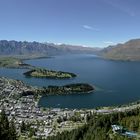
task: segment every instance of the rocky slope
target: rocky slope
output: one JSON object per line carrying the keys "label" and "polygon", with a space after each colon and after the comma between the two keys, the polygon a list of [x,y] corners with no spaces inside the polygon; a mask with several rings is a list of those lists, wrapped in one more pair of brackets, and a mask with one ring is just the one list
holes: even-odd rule
{"label": "rocky slope", "polygon": [[135,61],[139,61],[140,59],[140,39],[134,39],[132,40],[131,40],[123,44],[118,44],[114,46],[110,46],[106,48],[105,48],[101,51],[101,55],[105,58],[113,60],[126,60]]}

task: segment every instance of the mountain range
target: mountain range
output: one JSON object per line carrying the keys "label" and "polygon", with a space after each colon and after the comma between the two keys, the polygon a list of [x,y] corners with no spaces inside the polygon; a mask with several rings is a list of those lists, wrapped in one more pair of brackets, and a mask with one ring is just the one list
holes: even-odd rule
{"label": "mountain range", "polygon": [[10,41],[4,40],[0,40],[0,55],[3,56],[48,56],[64,54],[81,53],[92,53],[96,54],[96,51],[97,53],[99,49],[98,48],[94,48],[79,46],[70,45],[64,44],[58,45],[51,43],[43,43],[35,42],[19,41],[13,41],[15,40]]}
{"label": "mountain range", "polygon": [[71,54],[82,54],[80,53],[93,54],[99,55],[102,57],[106,59],[117,60],[122,60],[139,61],[140,59],[140,39],[133,39],[126,42],[126,43],[114,45],[115,46],[109,46],[105,48],[101,49],[102,48],[86,47],[73,45],[63,44],[57,45],[59,44],[49,43],[41,43],[37,42],[17,41],[11,40],[13,41],[1,40],[0,41],[0,56],[16,56],[25,58],[38,57],[43,57],[56,55]]}

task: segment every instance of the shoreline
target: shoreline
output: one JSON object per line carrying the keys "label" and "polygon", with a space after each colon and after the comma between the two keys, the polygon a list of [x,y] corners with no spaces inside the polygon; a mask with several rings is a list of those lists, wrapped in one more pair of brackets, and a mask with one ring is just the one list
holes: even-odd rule
{"label": "shoreline", "polygon": [[[133,105],[133,104],[137,104],[137,102],[139,102],[140,100],[137,100],[133,102],[131,102],[127,104],[121,104],[121,105],[117,105],[117,106],[107,106],[108,108],[114,108],[120,106],[120,107],[124,107],[124,106],[131,106],[131,103]],[[23,61],[23,64],[24,64],[24,60],[32,60],[32,59],[38,59],[39,58],[41,59],[41,58],[48,58],[48,56],[45,57],[34,57],[34,58],[26,58],[26,59],[20,59],[21,61]],[[13,68],[14,69],[15,68],[16,69],[16,68],[18,69],[17,67],[0,67],[0,68],[6,68],[7,69],[7,68],[10,69],[10,68]],[[99,107],[97,107],[97,108],[104,108],[105,106],[102,107],[99,106]],[[0,57],[0,58],[8,58],[6,56],[5,57]],[[110,61],[118,61],[118,60],[110,60]],[[24,67],[23,69],[29,69]],[[20,66],[19,69],[22,69]],[[49,57],[50,59],[51,57]],[[86,109],[88,109],[87,107]],[[15,58],[18,59],[18,58]],[[124,61],[121,61],[124,62]],[[106,59],[105,59],[106,60]],[[137,61],[136,61],[137,62]],[[25,63],[26,64],[26,63]],[[34,67],[34,66],[33,67]],[[52,95],[51,95],[52,96]],[[96,107],[95,108],[96,108]],[[84,108],[85,109],[85,108]]]}
{"label": "shoreline", "polygon": [[[41,88],[40,91],[37,87],[29,86],[21,81],[17,80],[10,79],[2,77],[2,79],[0,76],[0,88],[2,89],[0,92],[0,111],[4,110],[5,111],[9,121],[10,120],[14,117],[14,121],[17,128],[18,128],[17,131],[20,136],[22,136],[22,134],[20,130],[21,126],[21,122],[23,122],[26,124],[30,124],[32,128],[37,128],[36,131],[41,133],[39,134],[44,134],[47,126],[50,131],[49,135],[52,136],[56,136],[60,131],[63,132],[68,130],[70,131],[81,127],[87,124],[88,124],[87,117],[87,116],[92,115],[97,115],[97,116],[109,114],[113,114],[121,112],[127,112],[132,111],[138,108],[140,108],[140,102],[133,104],[132,103],[127,106],[123,107],[104,107],[88,109],[78,109],[62,108],[44,107],[39,105],[39,101],[41,97],[42,93],[41,92]],[[67,121],[61,120],[59,123],[60,117],[67,119],[65,120]],[[40,132],[40,128],[43,128],[43,131]],[[75,121],[75,118],[79,119]],[[42,122],[46,122],[44,123],[42,125]],[[29,93],[29,95],[27,94],[25,93]],[[66,128],[70,127],[70,129]],[[80,123],[79,121],[80,118]],[[49,127],[48,125],[49,122]]]}
{"label": "shoreline", "polygon": [[[116,109],[116,112],[123,112],[127,110],[131,110],[136,108],[139,107],[140,107],[140,100],[136,100],[138,101],[131,102],[127,104],[125,104],[114,106],[102,106],[90,108],[68,108],[67,109],[71,110],[92,110],[96,111],[99,110],[103,112],[101,113],[114,113]],[[65,96],[70,95],[74,95],[75,93],[67,94],[46,94],[46,95],[43,93],[42,93],[44,89],[39,87],[34,86],[30,86],[19,80],[15,80],[4,77],[0,77],[0,79],[5,79],[5,82],[6,80],[8,84],[9,82],[7,81],[11,81],[10,82],[19,84],[23,87],[20,88],[24,89],[26,89],[28,91],[33,92],[33,94],[39,96],[39,99],[37,96],[37,99],[38,103],[37,103],[40,107],[39,102],[40,98],[44,96],[46,97],[47,96],[56,96],[63,95]],[[82,94],[80,95],[84,94],[84,93],[87,94],[87,93],[83,92],[81,93],[77,93],[75,94]],[[88,93],[89,94],[93,92],[95,91],[93,90],[89,92]],[[64,109],[65,109],[67,108],[61,108],[58,107],[58,108],[63,110]],[[11,86],[9,84],[7,85]],[[44,107],[47,108],[49,107]],[[20,90],[22,89],[20,89],[18,89]],[[28,96],[27,94],[26,96]],[[51,108],[53,108],[52,106]],[[24,87],[25,85],[25,88]],[[12,93],[12,90],[11,91]]]}
{"label": "shoreline", "polygon": [[[137,100],[137,101],[129,103],[130,104],[124,104],[117,106],[105,106],[101,107],[89,108],[79,108],[81,109],[74,108],[69,110],[76,110],[74,109],[79,110],[99,110],[106,111],[106,114],[108,109],[108,112],[115,112],[115,110],[120,112],[123,112],[127,110],[132,110],[138,107],[140,107],[140,100]],[[2,84],[2,80],[3,78],[5,82],[3,83],[5,83],[6,81],[7,85],[11,86],[14,85],[14,87],[13,88],[17,86],[16,83],[20,85],[23,90],[24,88],[26,92],[27,91],[28,91],[32,93],[33,91],[33,94],[39,96],[40,98],[37,98],[38,104],[40,99],[43,96],[45,95],[42,93],[42,89],[44,90],[43,88],[39,88],[35,86],[30,86],[19,80],[15,80],[4,77],[0,77],[1,82]],[[59,96],[58,94],[48,94],[44,96],[54,96],[58,95]],[[27,94],[28,95],[22,95],[23,97],[26,96],[31,96]],[[67,94],[59,94],[62,95],[69,95]],[[61,109],[67,109],[65,108],[58,108]],[[19,92],[21,89],[19,88],[18,88]],[[12,84],[12,85],[10,84],[11,82]],[[12,89],[11,92],[13,92]],[[73,94],[68,94],[71,95]],[[51,108],[53,108],[52,106]]]}

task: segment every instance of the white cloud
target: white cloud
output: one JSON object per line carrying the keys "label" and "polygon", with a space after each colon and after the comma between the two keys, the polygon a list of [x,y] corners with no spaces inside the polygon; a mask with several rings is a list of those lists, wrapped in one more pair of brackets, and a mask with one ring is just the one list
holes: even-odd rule
{"label": "white cloud", "polygon": [[93,26],[86,25],[82,25],[83,28],[89,30],[95,31],[99,31],[99,29],[97,28],[91,27]]}
{"label": "white cloud", "polygon": [[107,44],[114,44],[114,42],[110,41],[105,41],[102,43]]}
{"label": "white cloud", "polygon": [[91,26],[87,25],[83,25],[83,28],[91,30],[93,29]]}

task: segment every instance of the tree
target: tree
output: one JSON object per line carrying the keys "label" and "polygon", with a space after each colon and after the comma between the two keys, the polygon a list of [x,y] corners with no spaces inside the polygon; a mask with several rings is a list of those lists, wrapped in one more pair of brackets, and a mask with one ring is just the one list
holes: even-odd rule
{"label": "tree", "polygon": [[26,130],[26,125],[24,121],[22,121],[21,126],[21,133],[24,133]]}
{"label": "tree", "polygon": [[9,140],[9,122],[4,110],[2,110],[0,118],[0,122],[1,134],[1,139],[5,140]]}
{"label": "tree", "polygon": [[17,136],[16,129],[13,118],[11,122],[10,121],[10,126],[9,130],[10,140],[17,140]]}

